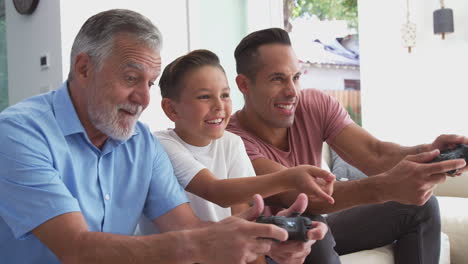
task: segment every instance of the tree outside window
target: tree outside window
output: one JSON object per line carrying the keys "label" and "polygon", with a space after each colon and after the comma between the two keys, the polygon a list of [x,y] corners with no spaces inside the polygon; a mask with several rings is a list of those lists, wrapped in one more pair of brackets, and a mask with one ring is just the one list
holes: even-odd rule
{"label": "tree outside window", "polygon": [[296,52],[304,70],[301,80],[302,89],[314,88],[319,89],[337,99],[349,113],[351,117],[357,124],[361,125],[360,65],[359,60],[358,23],[358,15],[357,0],[284,0],[284,27],[289,32]]}

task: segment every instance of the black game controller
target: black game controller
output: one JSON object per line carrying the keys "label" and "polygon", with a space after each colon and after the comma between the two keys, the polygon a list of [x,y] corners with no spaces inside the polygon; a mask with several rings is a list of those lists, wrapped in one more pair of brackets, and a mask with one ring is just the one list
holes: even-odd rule
{"label": "black game controller", "polygon": [[259,216],[256,221],[258,223],[273,224],[280,227],[284,229],[288,232],[288,240],[302,241],[307,242],[308,240],[307,235],[307,231],[312,228],[312,222],[309,218],[301,216],[299,213],[294,213],[291,217],[277,216],[268,216],[270,217],[263,216]]}
{"label": "black game controller", "polygon": [[[447,160],[458,159],[464,159],[468,164],[468,145],[460,144],[455,148],[453,149],[448,149],[441,151],[440,155],[434,159],[429,163],[439,162]],[[457,170],[453,170],[446,173],[450,174],[454,174]]]}

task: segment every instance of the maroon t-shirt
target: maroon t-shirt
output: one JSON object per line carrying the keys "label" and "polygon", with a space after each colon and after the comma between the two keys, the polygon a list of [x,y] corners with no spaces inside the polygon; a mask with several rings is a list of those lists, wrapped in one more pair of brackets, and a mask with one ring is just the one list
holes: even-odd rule
{"label": "maroon t-shirt", "polygon": [[291,167],[303,164],[307,164],[321,167],[322,144],[325,140],[330,145],[342,129],[353,122],[346,111],[335,98],[329,96],[316,89],[307,89],[301,91],[300,99],[296,109],[294,123],[288,130],[289,151],[283,151],[266,142],[254,135],[242,129],[238,122],[236,113],[232,115],[227,130],[240,136],[243,140],[247,153],[251,160],[262,158],[266,158],[277,162],[287,167]]}

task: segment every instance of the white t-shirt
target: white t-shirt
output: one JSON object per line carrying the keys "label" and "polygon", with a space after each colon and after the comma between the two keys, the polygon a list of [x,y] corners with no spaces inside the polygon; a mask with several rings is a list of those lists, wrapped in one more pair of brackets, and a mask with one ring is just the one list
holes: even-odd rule
{"label": "white t-shirt", "polygon": [[[213,141],[208,145],[203,147],[199,147],[188,144],[181,139],[172,129],[168,130],[155,132],[154,134],[163,145],[173,165],[175,174],[182,187],[186,188],[192,179],[202,170],[206,168],[212,172],[219,179],[237,178],[242,177],[255,176],[255,172],[245,149],[244,144],[240,137],[230,132],[225,131],[223,137]],[[194,194],[186,192],[193,210],[196,215],[203,221],[212,221],[217,222],[231,215],[231,209],[221,207]],[[155,231],[151,222],[147,220],[140,221],[140,231],[144,234],[154,233]]]}

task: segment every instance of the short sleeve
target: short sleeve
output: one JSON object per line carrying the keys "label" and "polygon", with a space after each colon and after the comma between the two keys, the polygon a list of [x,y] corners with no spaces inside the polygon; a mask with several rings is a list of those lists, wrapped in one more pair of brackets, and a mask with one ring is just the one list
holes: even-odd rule
{"label": "short sleeve", "polygon": [[243,144],[244,151],[246,152],[250,160],[254,160],[260,158],[266,158],[266,157],[262,152],[262,150],[259,145],[257,141],[258,139],[255,138],[250,134],[241,128],[238,122],[236,115],[234,115],[236,114],[232,115],[229,123],[227,127],[227,130],[232,133],[240,137]]}
{"label": "short sleeve", "polygon": [[241,136],[242,140],[243,141],[245,150],[250,160],[252,161],[259,158],[268,158],[262,153],[262,149],[259,146],[257,142],[253,139],[251,139],[248,135],[246,136]]}
{"label": "short sleeve", "polygon": [[184,188],[186,188],[193,178],[202,170],[207,167],[200,162],[199,162],[188,149],[179,142],[172,138],[168,137],[157,137],[160,141],[168,155],[174,169],[175,175],[180,185]]}
{"label": "short sleeve", "polygon": [[152,177],[150,184],[149,193],[145,204],[144,213],[149,219],[153,220],[182,204],[188,202],[188,200],[184,190],[175,177],[173,168],[170,160],[167,154],[161,144],[158,140],[154,140],[155,144],[155,157],[153,162]]}
{"label": "short sleeve", "polygon": [[305,115],[304,122],[307,123],[311,120],[315,120],[321,129],[321,136],[323,141],[327,141],[328,144],[331,144],[336,136],[342,131],[342,129],[353,122],[348,113],[341,105],[337,99],[318,90],[314,89],[307,89],[302,91],[302,97],[300,102],[305,111],[301,113]]}
{"label": "short sleeve", "polygon": [[53,217],[69,212],[80,211],[79,203],[71,194],[63,182],[58,172],[54,167],[48,142],[39,130],[27,125],[18,123],[12,120],[0,120],[0,141],[2,145],[0,149],[0,216],[11,229],[16,239],[22,239],[29,235],[30,231]]}
{"label": "short sleeve", "polygon": [[255,176],[255,171],[248,155],[242,139],[234,134],[231,134],[232,138],[233,144],[231,144],[232,149],[231,152],[231,160],[229,169],[228,178],[238,178],[242,177]]}

